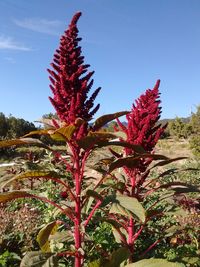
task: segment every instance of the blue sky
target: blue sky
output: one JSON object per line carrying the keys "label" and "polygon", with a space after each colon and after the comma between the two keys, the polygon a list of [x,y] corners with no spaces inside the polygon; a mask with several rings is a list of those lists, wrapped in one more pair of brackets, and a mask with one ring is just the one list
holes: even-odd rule
{"label": "blue sky", "polygon": [[97,99],[101,106],[98,116],[122,110],[129,110],[134,100],[148,88],[152,88],[157,79],[161,79],[160,89],[162,104],[162,118],[185,117],[191,113],[200,102],[200,0],[64,0],[0,0],[0,111],[6,115],[10,114],[31,121],[37,120],[44,114],[54,111],[48,99],[51,94],[49,87],[48,74],[46,70],[53,58],[53,54],[59,43],[59,37],[67,27],[74,13],[78,11],[83,12],[78,24],[80,35],[83,39],[81,44],[85,58],[85,62],[91,65],[91,70],[95,70],[94,78],[95,83],[93,88],[103,87]]}

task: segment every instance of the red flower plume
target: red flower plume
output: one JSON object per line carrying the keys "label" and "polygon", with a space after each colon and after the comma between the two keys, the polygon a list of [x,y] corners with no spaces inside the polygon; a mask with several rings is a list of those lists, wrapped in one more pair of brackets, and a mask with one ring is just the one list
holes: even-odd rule
{"label": "red flower plume", "polygon": [[[165,130],[166,126],[161,126],[158,122],[160,118],[161,111],[161,107],[159,107],[160,102],[159,97],[160,93],[159,92],[159,87],[160,81],[159,79],[153,89],[147,89],[145,93],[140,96],[136,101],[135,106],[134,103],[130,113],[126,115],[127,121],[127,127],[125,126],[118,120],[118,124],[122,130],[126,133],[127,138],[126,141],[132,144],[140,145],[148,152],[152,152],[158,140],[161,136]],[[126,155],[132,154],[132,150],[128,149],[126,151]]]}
{"label": "red flower plume", "polygon": [[90,65],[84,63],[84,58],[81,54],[81,48],[77,43],[82,40],[78,36],[78,29],[76,24],[78,20],[81,15],[81,12],[77,12],[73,17],[68,29],[64,33],[61,37],[59,49],[57,49],[53,59],[53,63],[51,63],[53,70],[47,69],[50,74],[50,79],[51,83],[50,87],[53,93],[53,97],[48,97],[56,110],[57,114],[60,119],[68,124],[74,123],[77,118],[81,118],[87,121],[91,120],[93,116],[99,108],[99,104],[93,108],[94,104],[94,101],[100,90],[98,87],[89,98],[88,94],[93,84],[93,78],[91,81],[90,79],[94,72],[88,72],[88,68]]}

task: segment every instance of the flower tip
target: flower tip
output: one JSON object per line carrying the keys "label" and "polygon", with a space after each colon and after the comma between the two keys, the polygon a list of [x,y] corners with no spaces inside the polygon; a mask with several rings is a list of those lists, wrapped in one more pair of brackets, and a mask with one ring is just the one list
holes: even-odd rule
{"label": "flower tip", "polygon": [[153,89],[156,90],[159,88],[161,80],[160,82],[160,80],[159,78],[156,82],[156,83]]}
{"label": "flower tip", "polygon": [[79,16],[79,18],[82,14],[82,12],[81,11],[77,11],[75,15]]}
{"label": "flower tip", "polygon": [[78,11],[80,12],[76,12],[73,17],[71,23],[72,24],[76,24],[78,20],[82,14],[82,12]]}
{"label": "flower tip", "polygon": [[159,84],[160,84],[161,80],[159,78],[156,83]]}

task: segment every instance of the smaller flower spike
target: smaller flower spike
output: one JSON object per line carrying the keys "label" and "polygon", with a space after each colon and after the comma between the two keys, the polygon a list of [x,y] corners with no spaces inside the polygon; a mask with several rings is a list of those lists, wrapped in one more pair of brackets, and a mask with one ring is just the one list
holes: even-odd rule
{"label": "smaller flower spike", "polygon": [[[127,137],[127,141],[133,144],[141,145],[147,152],[152,152],[158,140],[161,136],[165,130],[166,126],[162,126],[158,124],[159,118],[160,120],[161,109],[159,106],[160,102],[159,97],[160,93],[159,92],[159,88],[160,80],[157,81],[153,89],[147,89],[145,93],[140,96],[136,101],[135,106],[134,103],[130,113],[126,115],[127,121],[127,128],[118,121],[119,127],[125,132]],[[126,149],[126,154],[129,155],[133,153],[130,149]]]}
{"label": "smaller flower spike", "polygon": [[60,46],[56,51],[54,55],[53,63],[51,63],[53,70],[47,69],[50,74],[50,80],[51,84],[50,87],[54,97],[49,97],[49,98],[55,109],[59,118],[67,124],[71,124],[75,122],[78,117],[86,121],[91,120],[93,116],[98,110],[100,105],[94,106],[94,102],[101,88],[97,88],[89,98],[88,94],[93,84],[93,78],[91,81],[91,77],[94,72],[88,72],[88,68],[90,65],[84,63],[84,58],[81,54],[81,48],[77,43],[82,40],[78,36],[78,29],[76,24],[78,20],[81,15],[81,12],[79,12],[74,15],[70,24],[68,28],[61,37],[60,42]]}
{"label": "smaller flower spike", "polygon": [[[118,127],[127,135],[125,141],[129,143],[142,146],[147,153],[154,153],[154,149],[159,139],[164,132],[166,125],[164,126],[160,125],[158,122],[160,118],[161,110],[159,106],[161,101],[159,99],[159,88],[160,80],[157,81],[153,89],[147,89],[145,93],[140,96],[135,102],[135,104],[133,104],[131,112],[126,115],[127,121],[127,126],[123,125],[117,118],[118,123]],[[146,175],[142,178],[141,174],[145,172],[147,168],[152,161],[152,158],[141,158],[138,163],[138,166],[133,168],[123,167],[126,173],[130,180],[132,187],[132,194],[136,185],[142,183],[146,179]],[[124,151],[126,156],[131,156],[135,154],[134,150],[125,147]]]}

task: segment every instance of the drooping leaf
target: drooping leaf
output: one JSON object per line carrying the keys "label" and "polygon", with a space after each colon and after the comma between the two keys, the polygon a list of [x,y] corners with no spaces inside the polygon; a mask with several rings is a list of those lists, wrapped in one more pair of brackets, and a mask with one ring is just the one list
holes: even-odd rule
{"label": "drooping leaf", "polygon": [[132,215],[130,211],[124,208],[124,207],[117,203],[113,203],[111,206],[110,213],[114,213],[126,216],[127,217],[132,217]]}
{"label": "drooping leaf", "polygon": [[63,142],[61,141],[66,142],[66,138],[62,135],[59,133],[54,132],[56,131],[49,130],[50,134],[50,138],[56,141],[61,142],[59,141]]}
{"label": "drooping leaf", "polygon": [[94,145],[99,146],[97,145],[101,145],[103,146],[105,141],[109,140],[110,139],[116,138],[116,136],[115,135],[111,133],[101,132],[90,132],[88,135],[76,141],[81,148],[86,149],[93,147]]}
{"label": "drooping leaf", "polygon": [[24,135],[23,138],[28,137],[34,135],[49,135],[49,129],[40,129],[42,130],[37,130],[29,132],[29,133]]}
{"label": "drooping leaf", "polygon": [[112,162],[109,167],[109,172],[111,172],[117,168],[120,168],[125,166],[131,168],[138,166],[140,157],[127,157],[123,158],[120,158]]}
{"label": "drooping leaf", "polygon": [[73,235],[71,231],[64,231],[60,232],[56,232],[55,234],[51,234],[49,237],[49,240],[51,240],[55,241],[59,243],[66,242],[66,241],[69,242],[73,241],[74,239]]}
{"label": "drooping leaf", "polygon": [[113,140],[109,141],[108,145],[113,146],[120,146],[132,149],[135,152],[141,154],[145,154],[146,152],[143,147],[139,145],[131,144],[125,141],[111,141]]}
{"label": "drooping leaf", "polygon": [[57,129],[54,133],[55,134],[59,134],[65,138],[67,140],[71,140],[72,137],[76,129],[76,126],[74,125],[68,125],[68,126]]}
{"label": "drooping leaf", "polygon": [[173,162],[184,159],[187,159],[187,157],[177,157],[177,158],[162,160],[164,161],[159,162],[152,167],[151,168],[151,169],[159,166],[164,166]]}
{"label": "drooping leaf", "polygon": [[37,236],[37,239],[36,239],[43,253],[44,252],[51,252],[49,239],[50,235],[56,234],[54,233],[57,231],[58,225],[55,220],[54,222],[52,222],[48,224],[40,230]]}
{"label": "drooping leaf", "polygon": [[200,187],[192,185],[186,183],[180,182],[176,181],[178,182],[173,182],[165,184],[160,186],[160,188],[167,188],[176,192],[177,193],[185,193],[196,192],[200,192]]}
{"label": "drooping leaf", "polygon": [[121,116],[123,116],[129,113],[128,111],[121,111],[123,112],[119,112],[111,114],[107,114],[100,117],[94,122],[93,127],[94,130],[98,130],[103,126],[115,119]]}
{"label": "drooping leaf", "polygon": [[4,187],[9,184],[15,181],[20,180],[26,179],[28,178],[32,178],[49,177],[58,177],[58,174],[56,172],[50,171],[28,171],[23,173],[22,173],[13,177],[7,181],[3,184],[2,183],[2,187]]}
{"label": "drooping leaf", "polygon": [[157,154],[150,154],[144,153],[146,154],[141,154],[137,156],[130,156],[122,158],[120,158],[114,161],[110,164],[109,170],[111,173],[114,169],[119,168],[125,166],[129,168],[137,167],[141,158],[151,158],[155,160],[164,160],[169,159],[166,156]]}
{"label": "drooping leaf", "polygon": [[140,202],[135,198],[133,197],[118,195],[114,201],[114,202],[111,207],[110,212],[111,213],[118,213],[124,215],[128,217],[136,216],[140,221],[145,222],[146,214],[144,209]]}
{"label": "drooping leaf", "polygon": [[169,169],[160,174],[159,175],[156,179],[159,178],[169,175],[171,175],[177,173],[191,171],[200,171],[200,169],[196,168],[181,168],[183,169],[179,168],[173,168]]}
{"label": "drooping leaf", "polygon": [[39,140],[38,139],[30,138],[18,138],[20,139],[6,140],[0,141],[0,148],[15,146],[26,145],[34,145],[46,148],[49,146],[47,146]]}
{"label": "drooping leaf", "polygon": [[125,267],[184,267],[184,264],[174,262],[170,262],[164,259],[143,259],[145,260],[141,260],[137,262],[126,265]]}
{"label": "drooping leaf", "polygon": [[30,251],[32,252],[27,252],[25,256],[24,257],[21,262],[20,267],[58,267],[58,262],[59,258],[55,256],[57,255],[53,253],[44,253],[40,251]]}
{"label": "drooping leaf", "polygon": [[25,191],[9,191],[11,192],[1,193],[0,196],[0,203],[6,203],[7,201],[11,201],[18,198],[28,197],[32,197],[33,196]]}
{"label": "drooping leaf", "polygon": [[86,195],[94,198],[102,201],[103,199],[103,197],[97,192],[93,190],[87,190]]}
{"label": "drooping leaf", "polygon": [[114,203],[116,200],[116,195],[112,194],[114,195],[108,195],[106,196],[101,204],[101,207],[105,207],[106,206],[110,203]]}
{"label": "drooping leaf", "polygon": [[127,260],[130,255],[130,253],[128,249],[129,248],[122,247],[118,249],[112,253],[110,261],[103,266],[108,267],[120,267],[120,264],[126,260]]}

